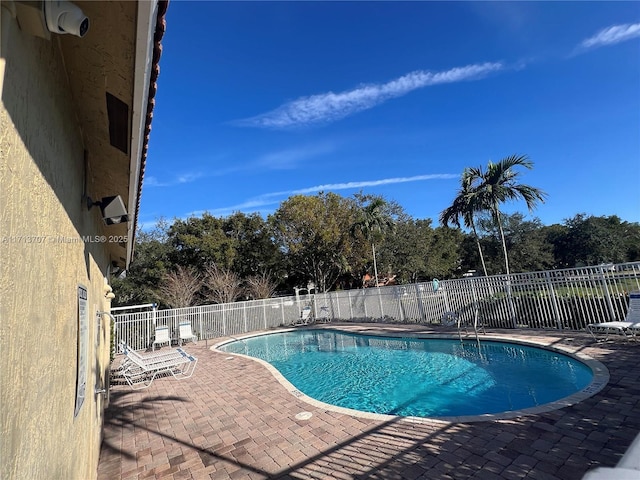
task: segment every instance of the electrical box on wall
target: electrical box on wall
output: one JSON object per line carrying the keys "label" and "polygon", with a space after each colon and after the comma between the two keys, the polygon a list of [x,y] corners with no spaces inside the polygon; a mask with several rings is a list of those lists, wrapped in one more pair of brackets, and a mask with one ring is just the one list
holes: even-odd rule
{"label": "electrical box on wall", "polygon": [[20,29],[27,34],[47,39],[48,41],[51,37],[51,34],[46,24],[44,9],[44,0],[27,1],[15,0],[15,6],[16,16]]}

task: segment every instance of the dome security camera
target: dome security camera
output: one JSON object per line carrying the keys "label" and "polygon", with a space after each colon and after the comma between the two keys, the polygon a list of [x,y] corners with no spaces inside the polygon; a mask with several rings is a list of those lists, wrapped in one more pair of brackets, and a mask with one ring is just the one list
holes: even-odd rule
{"label": "dome security camera", "polygon": [[45,16],[47,27],[52,33],[63,34],[71,34],[80,37],[84,37],[89,29],[89,20],[84,14],[81,9],[69,1],[63,0],[45,0],[44,5]]}

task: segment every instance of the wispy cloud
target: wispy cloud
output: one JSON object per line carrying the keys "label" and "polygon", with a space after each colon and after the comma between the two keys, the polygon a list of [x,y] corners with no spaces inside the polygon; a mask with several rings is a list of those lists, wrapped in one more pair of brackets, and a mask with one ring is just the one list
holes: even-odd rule
{"label": "wispy cloud", "polygon": [[193,182],[204,176],[204,174],[200,172],[196,172],[194,173],[188,173],[180,174],[176,176],[168,181],[160,181],[155,177],[151,176],[145,177],[144,182],[144,187],[167,187],[189,183]]}
{"label": "wispy cloud", "polygon": [[[406,177],[398,177],[375,180],[357,181],[329,184],[324,184],[298,189],[265,193],[235,205],[208,210],[207,212],[215,216],[225,216],[238,211],[249,212],[259,211],[267,207],[271,207],[277,205],[284,199],[292,195],[302,195],[320,192],[363,189],[363,188],[402,183],[433,180],[446,180],[459,178],[459,174],[448,174],[429,174]],[[200,216],[204,211],[192,212],[188,216]]]}
{"label": "wispy cloud", "polygon": [[305,194],[323,191],[336,191],[363,188],[402,183],[421,181],[443,179],[450,179],[459,178],[459,174],[428,174],[409,177],[397,177],[378,180],[358,181],[330,184],[326,184],[285,192],[275,193],[266,195],[294,195]]}
{"label": "wispy cloud", "polygon": [[300,98],[284,104],[272,111],[236,122],[240,126],[259,127],[281,129],[333,122],[354,114],[374,107],[390,99],[405,95],[415,90],[434,85],[479,79],[490,73],[503,69],[502,63],[484,63],[458,67],[441,72],[415,71],[386,83],[361,85],[355,89],[338,93],[330,92]]}
{"label": "wispy cloud", "polygon": [[589,49],[616,44],[622,42],[635,38],[640,37],[640,23],[634,24],[627,24],[611,26],[603,29],[593,36],[582,41],[579,47],[582,49]]}
{"label": "wispy cloud", "polygon": [[333,146],[328,144],[323,144],[319,145],[314,145],[277,151],[266,154],[257,159],[251,166],[251,168],[257,167],[266,168],[272,170],[287,170],[297,168],[300,164],[318,156],[333,152],[335,150]]}

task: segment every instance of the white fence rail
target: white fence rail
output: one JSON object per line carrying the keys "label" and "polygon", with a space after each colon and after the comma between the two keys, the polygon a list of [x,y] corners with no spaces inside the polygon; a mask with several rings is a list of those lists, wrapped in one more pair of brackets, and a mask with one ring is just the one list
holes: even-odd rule
{"label": "white fence rail", "polygon": [[477,277],[440,281],[437,290],[433,282],[323,293],[299,297],[289,297],[161,310],[116,314],[115,342],[124,341],[137,350],[148,349],[153,340],[155,325],[169,325],[176,338],[179,322],[190,321],[195,334],[201,339],[231,336],[293,324],[299,317],[303,306],[312,305],[315,320],[329,319],[339,321],[374,321],[412,323],[439,323],[444,312],[455,311],[465,320],[471,321],[477,307],[483,325],[489,328],[526,328],[582,330],[590,323],[624,319],[628,306],[628,292],[640,290],[640,262],[622,264],[484,277]]}

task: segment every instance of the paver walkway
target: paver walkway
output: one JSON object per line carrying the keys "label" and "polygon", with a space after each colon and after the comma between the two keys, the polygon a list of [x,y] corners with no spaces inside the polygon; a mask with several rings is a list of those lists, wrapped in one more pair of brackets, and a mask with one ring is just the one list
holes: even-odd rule
{"label": "paver walkway", "polygon": [[[440,422],[414,423],[399,418],[388,421],[364,419],[317,408],[290,394],[263,365],[248,359],[210,351],[203,342],[186,348],[200,359],[195,374],[189,380],[157,379],[149,389],[134,392],[125,386],[112,386],[110,405],[106,416],[98,479],[186,478],[207,479],[443,479],[554,479],[563,480],[580,479],[585,472],[597,466],[614,466],[640,430],[640,342],[619,340],[598,344],[585,334],[529,331],[508,331],[508,336],[559,344],[580,351],[604,363],[612,377],[603,391],[576,405],[547,413],[508,420],[456,424]],[[361,325],[362,329],[394,330],[412,327]],[[299,412],[312,412],[311,418],[302,421],[295,418]],[[425,332],[430,328],[414,327]]]}

